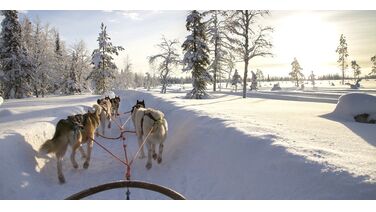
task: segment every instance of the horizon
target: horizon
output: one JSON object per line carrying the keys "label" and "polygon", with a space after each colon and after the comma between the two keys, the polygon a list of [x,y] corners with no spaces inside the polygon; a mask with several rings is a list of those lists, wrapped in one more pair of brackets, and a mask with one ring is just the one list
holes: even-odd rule
{"label": "horizon", "polygon": [[[349,56],[347,61],[349,65],[345,75],[352,76],[350,64],[352,60],[356,60],[362,71],[361,77],[367,74],[371,71],[371,63],[370,58],[376,54],[376,26],[372,23],[376,23],[376,11],[309,11],[293,10],[289,11],[271,10],[269,15],[259,22],[264,26],[272,26],[275,30],[271,35],[273,57],[257,58],[250,61],[250,70],[261,69],[265,75],[281,77],[287,76],[291,69],[291,63],[296,56],[306,77],[313,71],[316,76],[341,73],[337,63],[338,56],[335,51],[339,43],[340,34],[344,34],[347,40]],[[147,57],[158,52],[156,46],[160,41],[163,35],[168,39],[178,39],[181,45],[188,33],[185,28],[186,15],[189,11],[175,10],[144,10],[118,11],[42,10],[34,10],[30,11],[19,11],[19,18],[26,16],[30,18],[33,23],[38,17],[43,24],[49,24],[59,31],[61,40],[65,42],[67,48],[82,39],[85,43],[90,54],[97,46],[97,38],[102,21],[107,26],[108,32],[114,45],[119,45],[126,48],[114,59],[120,71],[124,65],[124,58],[128,55],[133,65],[133,71],[141,73],[151,72],[151,68],[147,61]],[[190,72],[184,73],[180,70],[175,70],[174,75],[183,76],[190,75]],[[239,61],[236,67],[239,73],[243,73],[243,64]],[[179,54],[182,56],[182,49]]]}

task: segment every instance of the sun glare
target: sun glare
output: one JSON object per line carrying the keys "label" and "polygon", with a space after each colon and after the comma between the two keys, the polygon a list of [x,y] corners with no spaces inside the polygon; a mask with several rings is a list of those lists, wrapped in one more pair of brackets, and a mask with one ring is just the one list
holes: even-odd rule
{"label": "sun glare", "polygon": [[297,14],[293,15],[280,20],[275,26],[274,43],[274,52],[279,61],[278,62],[282,64],[290,65],[290,64],[295,56],[303,68],[303,73],[307,74],[313,71],[316,73],[321,73],[329,71],[325,70],[329,63],[336,61],[336,54],[335,52],[339,37],[335,25],[325,21],[320,15],[314,14],[307,12]]}

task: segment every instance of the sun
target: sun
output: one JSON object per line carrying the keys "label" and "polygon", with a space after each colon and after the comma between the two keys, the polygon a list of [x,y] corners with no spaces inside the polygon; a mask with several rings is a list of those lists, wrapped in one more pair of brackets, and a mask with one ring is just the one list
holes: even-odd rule
{"label": "sun", "polygon": [[324,72],[328,65],[336,61],[336,55],[335,51],[339,38],[335,25],[325,21],[319,13],[307,12],[302,12],[300,13],[291,15],[278,21],[275,27],[274,40],[274,53],[279,63],[291,65],[290,64],[295,56],[303,68],[303,73],[306,75],[313,71],[316,73]]}

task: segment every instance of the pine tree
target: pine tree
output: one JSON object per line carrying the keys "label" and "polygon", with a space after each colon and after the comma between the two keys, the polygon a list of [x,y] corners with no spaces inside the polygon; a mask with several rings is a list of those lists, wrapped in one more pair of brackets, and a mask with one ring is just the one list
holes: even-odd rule
{"label": "pine tree", "polygon": [[270,51],[272,45],[268,38],[268,34],[274,30],[270,27],[254,26],[259,23],[259,18],[269,15],[269,11],[253,10],[238,10],[233,12],[230,16],[230,22],[228,25],[228,29],[233,36],[228,38],[232,46],[232,50],[238,55],[240,59],[244,61],[244,67],[243,90],[243,98],[246,98],[248,68],[250,60],[256,57],[263,57],[272,55]]}
{"label": "pine tree", "polygon": [[339,55],[339,58],[337,62],[338,62],[340,67],[341,67],[342,75],[342,84],[344,84],[345,72],[345,71],[347,68],[348,67],[346,59],[348,57],[347,44],[345,36],[342,34],[341,33],[340,42],[340,43],[336,50],[336,51]]}
{"label": "pine tree", "polygon": [[370,76],[375,75],[376,75],[376,55],[372,57],[371,58],[372,65],[371,72],[369,74]]}
{"label": "pine tree", "polygon": [[2,13],[5,17],[1,23],[2,27],[1,38],[2,41],[0,51],[0,59],[1,65],[3,72],[3,78],[2,76],[4,91],[4,98],[23,98],[31,95],[31,90],[32,64],[26,48],[22,46],[22,41],[21,26],[18,20],[18,16],[17,11],[11,10],[2,11]]}
{"label": "pine tree", "polygon": [[157,67],[158,73],[159,71],[162,86],[161,91],[161,93],[166,93],[166,91],[169,81],[170,76],[173,69],[175,67],[181,63],[179,56],[175,47],[177,44],[178,46],[178,40],[167,40],[164,36],[161,43],[157,45],[162,53],[148,57],[149,61],[149,64],[155,64],[158,60],[159,62]]}
{"label": "pine tree", "polygon": [[110,79],[114,79],[114,70],[118,68],[113,61],[114,58],[112,56],[113,54],[118,55],[118,52],[124,50],[124,48],[120,46],[113,46],[110,38],[107,33],[107,28],[102,22],[101,26],[101,30],[99,36],[97,40],[100,48],[94,50],[92,54],[92,64],[94,64],[94,70],[89,74],[88,79],[92,79],[95,84],[95,94],[102,94],[108,91],[110,83],[109,82]]}
{"label": "pine tree", "polygon": [[292,66],[292,70],[289,74],[291,77],[296,83],[296,87],[299,87],[299,83],[304,77],[303,73],[300,71],[303,70],[300,66],[300,65],[297,59],[295,57],[294,60],[291,64]]}
{"label": "pine tree", "polygon": [[206,31],[205,24],[201,22],[202,14],[195,10],[193,10],[188,14],[186,21],[186,29],[192,33],[186,37],[186,41],[182,45],[183,51],[185,51],[183,62],[184,67],[182,71],[188,71],[192,70],[193,87],[192,91],[187,94],[186,98],[190,98],[201,99],[207,97],[206,88],[207,83],[211,81],[211,77],[206,69],[209,64],[209,50],[207,44]]}
{"label": "pine tree", "polygon": [[351,61],[351,66],[353,70],[354,78],[358,78],[358,80],[361,73],[361,69],[360,71],[361,67],[357,64],[356,60],[352,60],[354,61]]}

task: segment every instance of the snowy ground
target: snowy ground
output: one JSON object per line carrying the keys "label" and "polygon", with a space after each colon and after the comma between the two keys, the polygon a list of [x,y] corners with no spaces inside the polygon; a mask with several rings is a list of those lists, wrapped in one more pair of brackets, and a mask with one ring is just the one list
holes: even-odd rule
{"label": "snowy ground", "polygon": [[[240,93],[233,93],[225,89],[212,95],[213,99],[201,100],[187,100],[182,98],[186,92],[173,85],[167,94],[159,94],[157,90],[149,91],[119,91],[115,93],[122,98],[120,111],[128,111],[137,99],[145,99],[147,107],[157,108],[164,112],[169,123],[169,135],[165,147],[162,164],[153,164],[153,168],[149,171],[145,169],[146,160],[137,160],[132,168],[132,179],[152,182],[172,188],[190,199],[376,199],[376,142],[374,134],[376,125],[363,124],[333,116],[332,112],[343,89],[327,91],[323,89],[319,91],[305,92],[286,90],[278,92],[262,91],[249,93],[247,99],[241,98]],[[74,170],[67,156],[63,168],[67,183],[63,185],[58,184],[56,173],[56,161],[53,157],[39,156],[36,151],[44,141],[52,136],[56,122],[70,114],[84,111],[96,101],[97,96],[84,95],[80,96],[56,97],[6,101],[0,108],[0,170],[0,199],[62,199],[83,189],[110,181],[123,179],[124,173],[122,164],[114,160],[95,144],[92,161],[88,170],[82,170],[82,162],[79,170]],[[161,195],[143,190],[131,189],[131,199],[165,199]],[[125,190],[121,189],[94,195],[92,199],[123,199]],[[119,156],[123,155],[121,142],[107,142],[103,139],[97,139]],[[129,133],[127,141],[132,155],[137,149],[135,136]],[[119,131],[114,127],[109,134],[117,136]],[[129,123],[128,128],[134,127]],[[128,117],[124,116],[122,122]]]}

